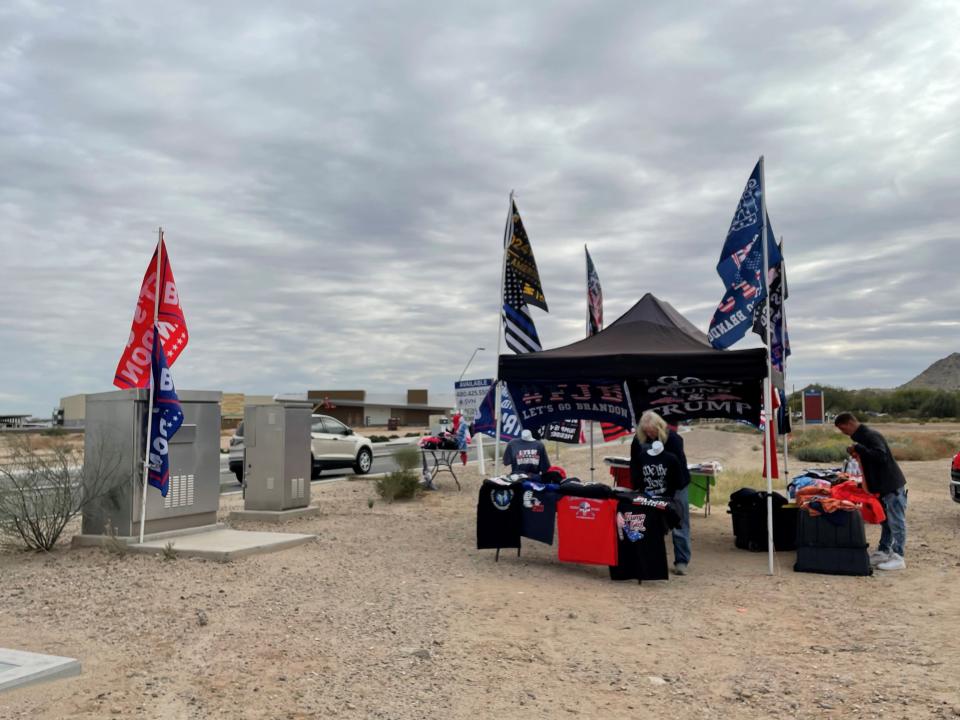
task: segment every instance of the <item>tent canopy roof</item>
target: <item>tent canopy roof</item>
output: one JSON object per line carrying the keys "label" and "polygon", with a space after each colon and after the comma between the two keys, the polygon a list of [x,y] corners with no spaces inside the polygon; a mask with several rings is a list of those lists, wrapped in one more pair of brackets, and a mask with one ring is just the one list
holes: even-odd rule
{"label": "tent canopy roof", "polygon": [[507,381],[569,381],[584,378],[618,380],[666,374],[705,377],[720,379],[754,379],[766,376],[766,350],[762,348],[732,351],[713,349],[707,337],[671,305],[647,293],[630,309],[605,329],[595,335],[562,347],[533,353],[499,356],[499,379]]}

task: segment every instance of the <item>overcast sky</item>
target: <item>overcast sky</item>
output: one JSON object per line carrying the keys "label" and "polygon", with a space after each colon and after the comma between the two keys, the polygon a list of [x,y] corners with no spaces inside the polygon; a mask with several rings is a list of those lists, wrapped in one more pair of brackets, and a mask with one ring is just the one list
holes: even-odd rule
{"label": "overcast sky", "polygon": [[584,243],[589,245],[603,284],[608,324],[648,291],[670,302],[704,330],[724,290],[714,268],[737,201],[758,155],[765,154],[768,206],[776,231],[783,234],[791,294],[786,308],[794,353],[788,364],[788,385],[817,381],[852,387],[895,387],[960,346],[959,251],[960,6],[954,2],[493,2],[53,2],[9,0],[0,5],[0,411],[48,414],[64,394],[109,390],[159,224],[163,225],[191,337],[173,372],[178,387],[266,393],[335,387],[392,390],[423,386],[447,394],[475,347],[483,346],[467,376],[490,376],[494,373],[502,232],[512,188],[535,251],[550,312],[531,310],[546,348],[566,344],[584,334]]}

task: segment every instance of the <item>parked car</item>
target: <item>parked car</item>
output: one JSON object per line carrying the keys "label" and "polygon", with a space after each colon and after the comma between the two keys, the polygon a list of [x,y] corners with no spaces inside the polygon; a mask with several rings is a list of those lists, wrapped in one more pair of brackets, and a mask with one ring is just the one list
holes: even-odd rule
{"label": "parked car", "polygon": [[951,480],[950,484],[951,496],[955,502],[960,503],[960,453],[958,453],[953,459],[951,467]]}
{"label": "parked car", "polygon": [[[356,434],[352,429],[333,417],[315,414],[312,416],[311,435],[311,459],[314,478],[323,470],[330,469],[350,468],[358,475],[367,474],[372,467],[373,457],[373,443],[366,437]],[[241,421],[230,441],[228,467],[240,483],[243,479],[244,463],[244,425]]]}

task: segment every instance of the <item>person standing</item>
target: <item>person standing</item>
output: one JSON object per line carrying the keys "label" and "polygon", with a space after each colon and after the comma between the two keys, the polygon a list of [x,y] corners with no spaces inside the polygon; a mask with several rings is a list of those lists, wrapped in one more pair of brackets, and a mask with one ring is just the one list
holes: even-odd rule
{"label": "person standing", "polygon": [[638,478],[634,471],[635,466],[638,472],[644,461],[644,446],[656,441],[662,443],[664,451],[675,458],[679,474],[671,495],[679,501],[682,514],[681,525],[672,531],[672,536],[674,551],[674,573],[678,575],[686,575],[692,555],[690,541],[690,520],[688,498],[690,477],[682,439],[677,432],[671,430],[661,416],[651,411],[646,411],[641,416],[636,435],[631,445],[631,479],[635,488],[639,489]]}
{"label": "person standing", "polygon": [[907,501],[906,480],[885,439],[879,432],[858,421],[852,413],[842,412],[835,417],[834,425],[855,443],[847,448],[847,454],[858,456],[864,478],[864,483],[868,491],[879,496],[884,508],[886,518],[881,525],[881,535],[877,549],[870,557],[871,564],[882,570],[900,570],[906,567],[904,556],[906,537],[906,515]]}

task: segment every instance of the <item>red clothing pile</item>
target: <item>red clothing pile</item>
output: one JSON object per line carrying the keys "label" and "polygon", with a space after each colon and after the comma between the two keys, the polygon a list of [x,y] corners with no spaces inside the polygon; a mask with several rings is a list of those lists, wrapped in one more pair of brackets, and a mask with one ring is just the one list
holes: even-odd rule
{"label": "red clothing pile", "polygon": [[797,491],[797,504],[814,516],[825,512],[829,513],[841,510],[851,511],[859,510],[865,522],[876,524],[882,523],[886,519],[882,504],[877,496],[866,491],[856,481],[846,481],[835,485],[829,489],[812,486],[803,488]]}

